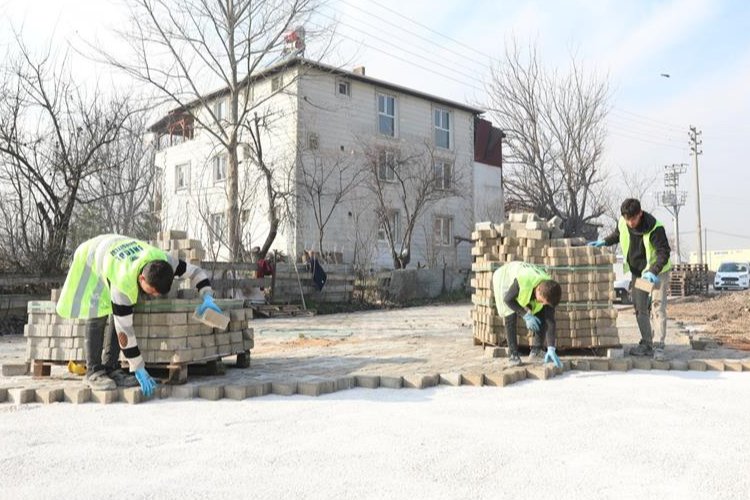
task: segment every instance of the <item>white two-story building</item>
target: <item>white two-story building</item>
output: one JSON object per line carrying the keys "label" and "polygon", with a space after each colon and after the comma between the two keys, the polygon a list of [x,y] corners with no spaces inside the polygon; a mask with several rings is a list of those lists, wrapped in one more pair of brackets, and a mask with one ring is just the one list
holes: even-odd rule
{"label": "white two-story building", "polygon": [[[279,204],[283,222],[271,248],[296,257],[305,249],[341,253],[344,262],[375,268],[394,266],[388,235],[396,242],[396,253],[405,231],[412,230],[410,264],[468,267],[471,262],[469,237],[476,220],[485,220],[488,207],[502,207],[500,132],[479,117],[483,110],[365,76],[364,67],[348,71],[300,58],[292,58],[253,76],[249,81],[252,115],[261,117],[260,141],[266,165],[274,171],[274,189],[285,197]],[[204,106],[196,105],[173,111],[150,127],[159,149],[155,159],[162,172],[162,228],[187,229],[193,238],[200,238],[218,260],[229,255],[222,237],[225,233],[227,154],[211,134],[195,125],[194,113],[206,113]],[[266,186],[252,157],[240,147],[239,200],[244,248],[262,245],[268,233]],[[226,91],[219,90],[205,97],[216,116],[227,116]],[[420,178],[436,178],[426,196]],[[239,142],[248,144],[252,137],[242,136]],[[383,217],[387,218],[389,231],[382,224]]]}

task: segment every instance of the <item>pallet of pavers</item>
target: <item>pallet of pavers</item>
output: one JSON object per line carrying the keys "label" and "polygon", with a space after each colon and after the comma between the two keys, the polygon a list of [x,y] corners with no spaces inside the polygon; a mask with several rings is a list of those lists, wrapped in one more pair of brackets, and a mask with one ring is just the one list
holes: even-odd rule
{"label": "pallet of pavers", "polygon": [[[209,367],[217,365],[222,357],[236,355],[238,367],[248,367],[250,362],[250,351],[254,345],[254,334],[248,323],[252,318],[252,309],[244,307],[244,300],[216,299],[216,303],[230,319],[227,330],[223,331],[204,324],[194,317],[193,313],[200,301],[192,299],[154,299],[141,302],[135,305],[134,328],[140,351],[148,368],[164,369],[167,373],[167,381],[173,383],[185,383],[191,366],[195,369],[200,365]],[[84,350],[86,325],[84,320],[62,318],[55,313],[55,301],[30,301],[28,305],[28,322],[23,333],[27,339],[26,359],[32,364],[34,376],[45,376],[50,374],[50,365],[72,361],[84,363],[87,355]]]}
{"label": "pallet of pavers", "polygon": [[[475,344],[500,346],[506,344],[503,319],[497,315],[492,288],[492,273],[506,262],[521,261],[544,266],[550,274],[562,286],[562,300],[556,309],[557,333],[557,345],[560,350],[620,346],[616,324],[616,312],[612,304],[614,297],[613,287],[615,255],[608,249],[588,247],[582,238],[564,238],[557,218],[545,221],[530,213],[511,213],[507,221],[498,224],[487,222],[477,224],[471,238],[475,241],[472,253],[475,259],[471,284],[474,289],[472,314],[473,334]],[[520,320],[518,324],[518,346],[530,346],[533,338]]]}

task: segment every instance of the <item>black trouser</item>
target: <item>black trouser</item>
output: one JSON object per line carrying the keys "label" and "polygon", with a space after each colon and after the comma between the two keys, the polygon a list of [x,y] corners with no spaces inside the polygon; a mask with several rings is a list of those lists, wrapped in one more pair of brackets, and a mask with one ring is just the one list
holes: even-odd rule
{"label": "black trouser", "polygon": [[107,317],[97,318],[89,320],[86,331],[85,342],[87,373],[89,375],[104,370],[109,373],[119,368],[119,361],[120,347],[116,337],[113,318],[110,315],[109,322]]}
{"label": "black trouser", "polygon": [[[533,340],[532,349],[542,349],[543,345],[543,335],[547,346],[556,347],[555,320],[555,308],[546,305],[534,315],[541,320],[541,326],[538,332],[533,332]],[[518,316],[515,312],[504,317],[506,335],[508,342],[508,346],[511,353],[518,353],[517,340],[517,326]]]}
{"label": "black trouser", "polygon": [[635,277],[631,284],[632,298],[637,322],[642,339],[641,343],[652,347],[652,342],[651,307],[651,293],[639,289],[634,286]]}

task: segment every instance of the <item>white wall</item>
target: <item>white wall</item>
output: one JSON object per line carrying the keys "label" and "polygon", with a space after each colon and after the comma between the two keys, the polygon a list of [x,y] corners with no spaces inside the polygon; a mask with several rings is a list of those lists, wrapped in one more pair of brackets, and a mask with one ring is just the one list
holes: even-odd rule
{"label": "white wall", "polygon": [[500,222],[504,219],[504,200],[502,188],[502,172],[500,167],[474,162],[474,211],[477,222],[485,221]]}

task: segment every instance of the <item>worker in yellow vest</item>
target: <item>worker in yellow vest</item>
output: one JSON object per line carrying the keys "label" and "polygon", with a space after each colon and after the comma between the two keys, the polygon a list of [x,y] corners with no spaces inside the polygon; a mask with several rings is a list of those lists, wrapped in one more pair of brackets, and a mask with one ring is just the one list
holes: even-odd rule
{"label": "worker in yellow vest", "polygon": [[493,293],[498,314],[504,318],[505,329],[509,351],[509,364],[514,367],[521,364],[517,344],[517,319],[520,315],[524,320],[527,328],[533,332],[533,341],[528,361],[531,363],[542,362],[543,338],[546,340],[547,352],[544,356],[543,362],[553,362],[558,368],[563,366],[556,352],[555,309],[561,299],[561,287],[542,267],[522,262],[515,261],[506,263],[501,267],[494,271],[492,278]]}
{"label": "worker in yellow vest", "polygon": [[[592,246],[599,247],[620,244],[624,258],[624,271],[632,273],[631,292],[641,339],[639,345],[629,351],[631,355],[653,357],[658,360],[664,360],[664,343],[666,336],[667,319],[666,310],[669,279],[669,274],[672,267],[670,257],[671,250],[663,224],[652,215],[642,210],[639,200],[630,198],[624,201],[621,206],[621,216],[614,232],[602,240],[588,243]],[[657,286],[651,294],[634,287],[634,281],[639,276]],[[652,320],[656,325],[660,340],[654,344]]]}
{"label": "worker in yellow vest", "polygon": [[[104,234],[82,243],[76,250],[56,307],[58,314],[64,318],[87,319],[85,341],[87,369],[83,384],[93,389],[104,390],[140,385],[145,396],[152,396],[157,384],[147,371],[134,334],[133,319],[134,307],[141,293],[154,297],[163,296],[170,291],[174,278],[189,278],[203,300],[197,311],[201,315],[207,308],[222,312],[212,299],[212,290],[206,273],[198,267],[194,266],[142,241],[115,234]],[[128,375],[119,368],[120,348],[129,364],[130,372],[135,375]]]}

